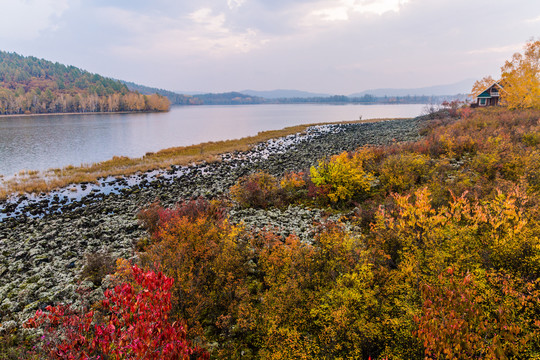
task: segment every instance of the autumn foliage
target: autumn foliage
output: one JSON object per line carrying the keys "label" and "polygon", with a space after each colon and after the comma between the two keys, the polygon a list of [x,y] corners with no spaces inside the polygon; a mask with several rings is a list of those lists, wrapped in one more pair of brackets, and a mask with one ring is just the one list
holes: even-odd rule
{"label": "autumn foliage", "polygon": [[473,84],[473,87],[470,95],[473,97],[477,97],[479,95],[489,87],[495,83],[497,81],[490,76],[487,76],[477,81]]}
{"label": "autumn foliage", "polygon": [[[506,106],[510,109],[540,109],[540,40],[531,40],[525,45],[523,54],[519,53],[515,53],[510,60],[506,61],[501,68],[501,78],[499,82],[502,87],[500,91],[500,104]],[[496,82],[490,75],[480,80],[475,82],[471,94],[474,98],[477,96]]]}
{"label": "autumn foliage", "polygon": [[173,359],[209,358],[204,351],[192,347],[187,339],[184,326],[177,322],[170,323],[171,297],[170,291],[174,281],[160,272],[145,271],[134,265],[131,269],[132,280],[136,285],[125,283],[105,292],[104,298],[99,306],[98,310],[84,309],[82,311],[67,305],[49,306],[43,311],[39,310],[34,317],[27,322],[27,327],[42,327],[45,331],[42,343],[43,350],[50,358],[67,359]]}
{"label": "autumn foliage", "polygon": [[256,263],[263,274],[263,302],[256,304],[260,342],[257,358],[390,358],[401,359],[534,358],[540,354],[539,302],[540,252],[539,223],[540,159],[537,148],[540,143],[540,114],[536,111],[511,111],[500,109],[456,110],[456,118],[439,119],[426,124],[425,137],[417,142],[379,147],[366,147],[325,160],[312,170],[309,181],[294,174],[286,174],[280,181],[281,188],[301,195],[290,201],[309,205],[329,204],[338,209],[354,208],[358,218],[351,220],[359,226],[356,233],[347,233],[325,224],[311,244],[300,243],[294,237],[262,246]]}
{"label": "autumn foliage", "polygon": [[515,279],[507,275],[492,271],[460,274],[455,272],[454,268],[450,267],[442,273],[431,283],[424,283],[421,288],[422,300],[422,315],[416,317],[415,321],[418,325],[417,335],[424,343],[425,355],[430,358],[471,359],[529,358],[533,353],[531,349],[537,348],[537,339],[540,328],[540,322],[527,316],[538,310],[538,283],[528,283],[525,287]]}
{"label": "autumn foliage", "polygon": [[[135,355],[136,336],[142,336],[142,344],[163,351],[173,338],[178,340],[180,354],[192,353],[219,359],[534,359],[540,357],[540,201],[540,111],[496,108],[456,112],[456,117],[428,121],[418,142],[363,148],[323,160],[310,171],[287,173],[280,178],[261,172],[240,179],[230,192],[234,203],[200,200],[185,201],[167,210],[155,202],[142,210],[138,218],[151,234],[138,256],[142,267],[155,269],[138,275],[160,280],[152,288],[136,280],[126,262],[120,262],[114,278],[125,285],[106,293],[104,303],[92,310],[88,308],[74,317],[64,308],[51,308],[32,321],[55,330],[46,351],[54,356],[66,344],[96,355],[121,348]],[[319,207],[341,216],[341,221],[314,224],[314,236],[306,242],[293,235],[286,238],[273,234],[271,230],[256,230],[230,222],[226,206],[263,208],[292,206]],[[163,320],[151,324],[143,311],[138,321],[146,326],[129,323],[133,318],[121,309],[134,306],[148,308]],[[157,345],[143,336],[162,326]]]}
{"label": "autumn foliage", "polygon": [[540,109],[540,40],[528,42],[525,46],[523,54],[515,53],[511,60],[505,62],[501,69],[501,82],[504,86],[504,90],[501,94],[501,102],[506,105],[511,109],[522,108],[529,108]]}
{"label": "autumn foliage", "polygon": [[[202,324],[214,324],[220,320],[220,316],[229,313],[229,308],[234,307],[245,290],[238,284],[246,273],[243,265],[247,260],[239,239],[241,229],[231,225],[228,221],[211,216],[210,208],[194,217],[186,216],[181,207],[163,219],[155,235],[154,244],[148,248],[142,260],[149,265],[159,263],[166,274],[175,280],[173,291],[173,305],[174,313],[187,322],[188,328],[193,337],[204,337],[208,329],[204,329]],[[216,328],[212,331],[220,331]]]}
{"label": "autumn foliage", "polygon": [[311,167],[310,171],[312,180],[314,184],[326,190],[325,194],[331,202],[346,201],[369,192],[374,179],[374,175],[364,170],[364,162],[369,159],[370,153],[368,149],[358,151],[352,154],[345,152],[334,156],[328,161],[320,161],[317,167]]}
{"label": "autumn foliage", "polygon": [[[205,213],[191,221],[185,216],[170,217],[157,231],[154,244],[149,247],[143,257],[143,261],[149,263],[159,261],[164,272],[175,278],[173,313],[187,321],[190,337],[206,344],[213,344],[211,355],[220,358],[234,358],[242,356],[250,358],[317,358],[347,353],[362,357],[376,355],[378,351],[373,345],[379,338],[375,317],[377,302],[371,301],[365,291],[374,286],[374,280],[360,240],[336,224],[326,224],[311,244],[302,243],[293,235],[284,240],[269,232],[249,233],[240,227],[230,225],[227,220],[219,221],[210,220]],[[352,329],[368,330],[374,334],[359,342]],[[343,294],[343,286],[350,287],[350,291]],[[370,301],[370,305],[362,303],[363,299]],[[354,321],[359,316],[363,321]],[[330,314],[326,311],[335,308]]]}
{"label": "autumn foliage", "polygon": [[265,172],[260,171],[241,178],[230,190],[231,198],[243,207],[266,208],[270,206],[279,204],[281,200],[282,196],[279,181],[273,176]]}
{"label": "autumn foliage", "polygon": [[0,51],[0,114],[33,114],[79,112],[83,113],[90,112],[156,111],[169,111],[170,101],[165,97],[157,94],[145,95],[135,92],[129,91],[126,85],[118,81],[85,71],[78,68],[31,57],[25,57],[17,54]]}

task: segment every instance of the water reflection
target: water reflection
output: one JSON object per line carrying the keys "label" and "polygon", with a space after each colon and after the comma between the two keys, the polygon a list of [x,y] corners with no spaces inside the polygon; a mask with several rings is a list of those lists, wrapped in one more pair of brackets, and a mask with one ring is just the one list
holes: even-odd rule
{"label": "water reflection", "polygon": [[43,170],[51,168],[92,163],[109,159],[115,156],[139,157],[148,152],[175,146],[183,146],[209,141],[225,140],[253,135],[260,131],[277,129],[300,124],[351,120],[377,118],[412,117],[420,114],[425,105],[416,104],[412,105],[264,105],[174,107],[167,113],[134,114],[80,115],[55,115],[51,116],[0,118],[0,175],[10,176],[22,170]]}

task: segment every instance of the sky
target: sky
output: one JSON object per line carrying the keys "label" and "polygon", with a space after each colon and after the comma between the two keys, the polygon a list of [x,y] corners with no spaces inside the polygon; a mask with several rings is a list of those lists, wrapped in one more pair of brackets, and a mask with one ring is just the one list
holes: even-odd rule
{"label": "sky", "polygon": [[0,0],[0,49],[76,66],[101,75],[175,91],[223,92],[227,91],[289,89],[336,94],[348,94],[374,88],[412,88],[454,83],[467,79],[478,79],[490,74],[496,79],[500,74],[500,67],[516,52],[521,52],[525,42],[540,37],[540,0]]}

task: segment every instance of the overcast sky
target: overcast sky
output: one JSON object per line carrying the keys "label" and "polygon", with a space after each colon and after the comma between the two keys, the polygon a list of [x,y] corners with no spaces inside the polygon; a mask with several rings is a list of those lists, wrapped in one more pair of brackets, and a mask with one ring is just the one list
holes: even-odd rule
{"label": "overcast sky", "polygon": [[500,66],[533,37],[540,37],[540,0],[192,0],[0,0],[0,49],[80,67],[94,73],[170,90],[209,91],[292,89],[326,93],[345,94],[381,87],[410,88],[453,83],[469,78],[480,78],[486,75],[498,77]]}

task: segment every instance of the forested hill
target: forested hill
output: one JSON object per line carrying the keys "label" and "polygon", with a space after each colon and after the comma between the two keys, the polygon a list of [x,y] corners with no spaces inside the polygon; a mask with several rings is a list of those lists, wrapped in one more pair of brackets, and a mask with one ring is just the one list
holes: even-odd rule
{"label": "forested hill", "polygon": [[107,112],[130,111],[168,111],[170,104],[169,100],[163,96],[157,94],[145,95],[129,90],[127,86],[118,81],[85,71],[73,66],[67,66],[31,56],[27,57],[12,53],[0,51],[0,114],[32,114],[78,112]]}
{"label": "forested hill", "polygon": [[193,97],[201,102],[201,104],[210,105],[230,105],[253,104],[260,104],[268,102],[264,98],[253,96],[246,95],[238,92],[228,92],[226,93],[211,93],[194,95]]}
{"label": "forested hill", "polygon": [[166,97],[170,100],[171,104],[178,105],[230,105],[255,104],[270,103],[267,99],[261,97],[249,95],[237,92],[215,93],[209,93],[192,95],[187,95],[161,89],[149,87],[121,80],[120,81],[128,87],[128,90],[137,91],[143,94],[156,93]]}
{"label": "forested hill", "polygon": [[136,91],[142,94],[158,94],[168,98],[171,104],[178,105],[198,105],[202,104],[201,100],[188,95],[180,94],[167,90],[145,86],[131,82],[120,80],[121,83],[126,85],[130,91]]}

